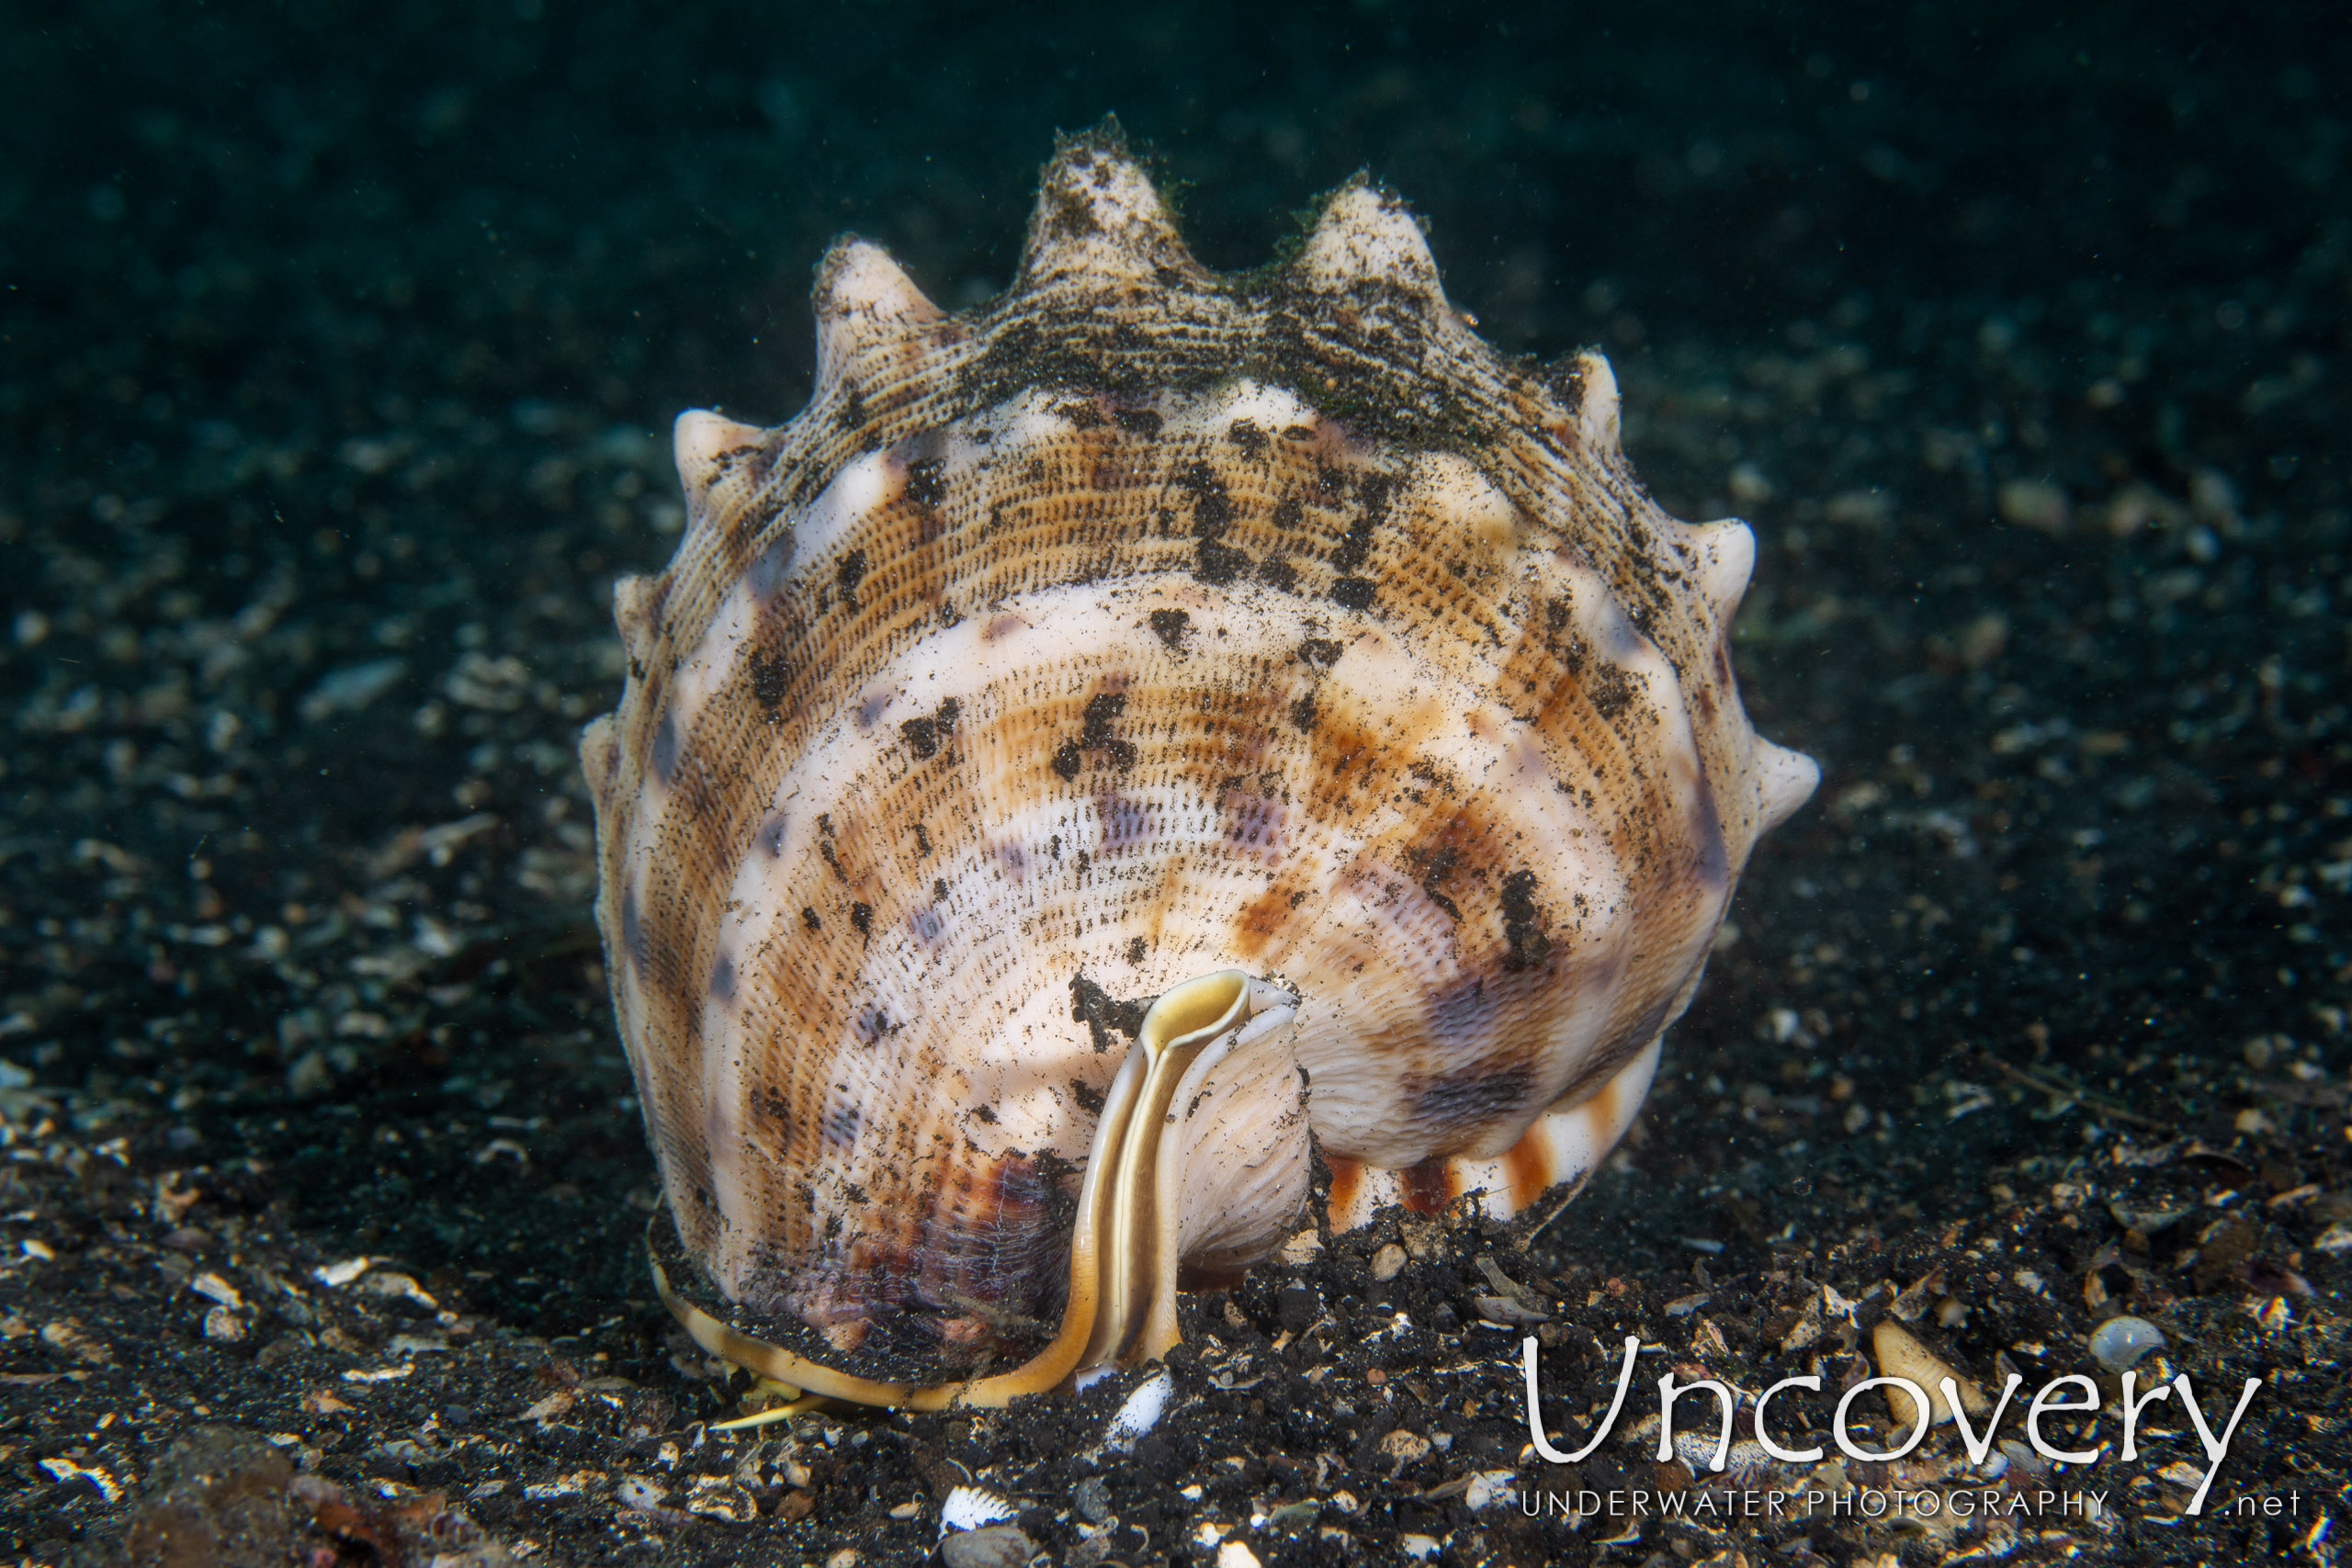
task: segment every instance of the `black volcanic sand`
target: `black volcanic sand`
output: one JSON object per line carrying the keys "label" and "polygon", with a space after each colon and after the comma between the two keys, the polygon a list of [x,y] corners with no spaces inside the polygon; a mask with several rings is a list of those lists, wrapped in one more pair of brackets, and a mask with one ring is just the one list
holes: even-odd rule
{"label": "black volcanic sand", "polygon": [[[739,7],[639,16],[525,1],[450,8],[17,6],[0,24],[0,553],[10,587],[0,684],[14,739],[0,755],[0,1542],[22,1563],[888,1563],[924,1558],[956,1485],[1001,1495],[1014,1528],[950,1541],[953,1562],[1571,1562],[2331,1560],[2345,1514],[2352,749],[2346,712],[2347,33],[2332,9],[1974,6],[1900,21],[1888,7],[1452,16],[1367,1],[1350,11],[1079,9],[1004,22],[975,10],[775,22]],[[1759,728],[1823,759],[1821,795],[1763,847],[1629,1145],[1529,1249],[1492,1227],[1379,1225],[1193,1303],[1169,1414],[1128,1452],[1102,1446],[1139,1373],[994,1415],[820,1414],[752,1435],[711,1431],[740,1399],[651,1302],[639,1238],[657,1200],[595,952],[577,728],[618,691],[609,580],[663,561],[680,520],[664,432],[685,405],[780,420],[806,396],[808,266],[842,227],[882,238],[944,302],[1001,288],[1050,137],[1114,108],[1157,151],[1212,265],[1259,263],[1316,194],[1365,165],[1423,211],[1453,295],[1501,345],[1548,356],[1597,341],[1619,367],[1634,463],[1678,515],[1751,517],[1761,547],[1736,649]],[[1518,1346],[1539,1334],[1547,1418],[1578,1442],[1627,1332],[1648,1345],[1640,1377],[1716,1375],[1747,1393],[1814,1368],[1825,1394],[1786,1396],[1784,1432],[1822,1428],[1891,1317],[1976,1380],[2097,1372],[2085,1337],[2121,1311],[2151,1320],[2211,1412],[2262,1380],[2201,1517],[2180,1515],[2206,1465],[2172,1405],[2139,1454],[2052,1476],[2022,1447],[1969,1469],[1947,1427],[1901,1464],[1765,1465],[1741,1479],[1856,1501],[1874,1490],[2099,1491],[2101,1515],[1724,1519],[1634,1426],[1573,1469],[1527,1455]],[[1673,1492],[1687,1517],[1527,1517],[1520,1490]]]}

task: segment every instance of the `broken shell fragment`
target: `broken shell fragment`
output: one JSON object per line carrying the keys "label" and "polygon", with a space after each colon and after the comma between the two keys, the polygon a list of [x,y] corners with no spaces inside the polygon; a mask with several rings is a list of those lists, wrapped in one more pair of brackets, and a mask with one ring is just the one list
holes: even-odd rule
{"label": "broken shell fragment", "polygon": [[[1962,1408],[1974,1415],[1988,1408],[1981,1390],[1892,1319],[1883,1319],[1872,1331],[1872,1348],[1881,1375],[1906,1380],[1928,1395],[1932,1424],[1946,1424],[1953,1418],[1951,1397],[1942,1386],[1945,1380],[1951,1380]],[[1883,1392],[1896,1427],[1908,1429],[1919,1424],[1917,1404],[1910,1393],[1899,1386],[1891,1385]]]}
{"label": "broken shell fragment", "polygon": [[2087,1347],[2092,1356],[2109,1371],[2122,1372],[2147,1355],[2164,1348],[2166,1340],[2158,1326],[2137,1316],[2119,1315],[2100,1325],[2089,1337]]}
{"label": "broken shell fragment", "polygon": [[1048,168],[1014,287],[972,312],[943,312],[876,247],[845,241],[819,270],[819,381],[806,411],[774,430],[690,412],[675,433],[690,523],[666,571],[615,588],[629,675],[618,708],[583,734],[581,757],[597,806],[600,921],[619,1023],[661,1168],[670,1219],[653,1236],[661,1297],[707,1350],[810,1394],[889,1404],[1000,1403],[1099,1365],[1139,1365],[1176,1344],[1179,1287],[1234,1279],[1301,1232],[1317,1154],[1331,1176],[1320,1220],[1346,1231],[1390,1203],[1434,1216],[1464,1198],[1503,1218],[1591,1172],[1636,1112],[1755,842],[1811,794],[1815,764],[1755,735],[1739,703],[1726,637],[1756,554],[1742,523],[1679,524],[1644,493],[1621,453],[1616,381],[1597,354],[1543,368],[1498,356],[1449,304],[1419,228],[1395,198],[1360,179],[1332,196],[1295,260],[1265,273],[1225,277],[1193,260],[1146,175],[1110,127],[1066,144]]}
{"label": "broken shell fragment", "polygon": [[942,1505],[939,1525],[943,1536],[951,1531],[977,1529],[986,1525],[1017,1517],[1019,1510],[1010,1499],[988,1488],[971,1485],[960,1485],[951,1488]]}

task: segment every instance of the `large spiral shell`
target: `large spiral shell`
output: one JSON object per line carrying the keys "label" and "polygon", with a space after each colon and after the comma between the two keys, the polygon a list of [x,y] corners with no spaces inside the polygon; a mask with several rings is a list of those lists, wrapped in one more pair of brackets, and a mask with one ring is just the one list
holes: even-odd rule
{"label": "large spiral shell", "polygon": [[1498,356],[1448,304],[1418,226],[1394,198],[1361,179],[1332,195],[1295,257],[1261,274],[1220,276],[1198,265],[1114,130],[1066,143],[1047,170],[1014,286],[974,313],[941,312],[873,245],[845,240],[820,269],[818,387],[802,414],[774,430],[688,412],[675,436],[689,524],[668,570],[616,589],[630,674],[620,705],[582,744],[598,813],[602,925],[617,1011],[675,1224],[681,1311],[730,1318],[854,1371],[958,1363],[1081,1308],[1114,1326],[1063,1330],[1074,1355],[1132,1357],[1167,1343],[1167,1291],[1120,1280],[1245,1268],[1297,1223],[1319,1146],[1335,1227],[1394,1201],[1431,1211],[1471,1190],[1503,1213],[1590,1169],[1639,1105],[1663,1031],[1687,1002],[1753,842],[1810,795],[1814,764],[1756,737],[1737,699],[1725,637],[1755,553],[1745,525],[1676,523],[1645,496],[1621,456],[1614,378],[1596,354],[1544,369]]}

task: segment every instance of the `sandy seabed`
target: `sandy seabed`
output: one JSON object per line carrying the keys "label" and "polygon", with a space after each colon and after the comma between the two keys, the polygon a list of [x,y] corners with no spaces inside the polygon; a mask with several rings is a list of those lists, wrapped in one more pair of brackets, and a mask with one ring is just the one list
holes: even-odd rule
{"label": "sandy seabed", "polygon": [[[1696,6],[1672,17],[1177,9],[753,18],[716,9],[643,15],[520,3],[451,10],[20,8],[0,24],[0,561],[11,583],[0,659],[0,1543],[22,1563],[992,1563],[1570,1562],[2333,1560],[2345,1505],[2352,738],[2346,720],[2346,44],[2328,12],[1976,6],[1962,17]],[[1821,794],[1761,849],[1635,1132],[1583,1197],[1539,1233],[1391,1216],[1191,1301],[1172,1363],[1001,1414],[820,1413],[780,1428],[715,1432],[744,1392],[673,1331],[646,1284],[639,1236],[658,1201],[601,974],[576,730],[619,689],[609,581],[663,561],[682,519],[663,432],[686,405],[777,422],[807,394],[808,267],[842,229],[881,239],[948,305],[1002,288],[1051,137],[1113,110],[1158,154],[1211,265],[1257,265],[1317,194],[1366,166],[1423,212],[1451,295],[1500,346],[1547,357],[1598,343],[1618,368],[1634,467],[1678,516],[1750,518],[1760,551],[1736,649],[1758,728],[1823,760]],[[1808,1371],[1772,1429],[1826,1441],[1840,1390],[1882,1370],[1884,1325],[1981,1388],[2088,1377],[2102,1411],[2043,1423],[2092,1463],[2045,1460],[2012,1412],[1981,1462],[1944,1424],[1903,1460],[1792,1461],[1658,1438],[1651,1398],[1572,1467],[1532,1451],[1520,1358],[1532,1335],[1551,1435],[1580,1443],[1634,1335],[1644,1378],[1717,1379],[1743,1398]],[[2257,1380],[2217,1474],[2177,1406],[2151,1413],[2130,1461],[2094,1333],[2127,1314],[2159,1332],[2140,1382],[2188,1375],[2210,1411]],[[1165,1414],[1123,1440],[1114,1418],[1164,1375]],[[1805,1506],[1711,1513],[1702,1499],[1778,1493]],[[1524,1505],[1549,1496],[1647,1497],[1649,1509]],[[1853,1411],[1884,1443],[1895,1414],[1872,1392]]]}

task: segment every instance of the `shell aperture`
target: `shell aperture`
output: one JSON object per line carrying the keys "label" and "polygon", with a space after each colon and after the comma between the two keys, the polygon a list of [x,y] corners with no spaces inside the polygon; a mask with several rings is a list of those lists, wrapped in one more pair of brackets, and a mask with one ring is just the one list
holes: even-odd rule
{"label": "shell aperture", "polygon": [[[1069,141],[1048,168],[1014,288],[970,314],[941,312],[874,246],[844,241],[820,269],[818,387],[806,412],[773,431],[690,412],[676,432],[690,523],[667,571],[616,587],[631,674],[618,708],[582,738],[599,826],[599,926],[676,1236],[662,1293],[707,1348],[787,1383],[887,1404],[1012,1396],[1096,1361],[1149,1359],[1173,1343],[1177,1274],[1229,1275],[1272,1250],[1302,1213],[1313,1152],[1329,1165],[1329,1221],[1345,1228],[1390,1201],[1432,1211],[1470,1193],[1500,1215],[1590,1171],[1632,1119],[1756,839],[1811,794],[1814,764],[1757,738],[1737,701],[1725,637],[1755,553],[1744,524],[1679,525],[1644,494],[1619,451],[1615,381],[1594,354],[1544,370],[1497,356],[1446,302],[1419,230],[1394,199],[1359,181],[1333,195],[1295,259],[1264,273],[1226,277],[1198,265],[1113,131]],[[1012,1373],[975,1367],[1017,1343],[1045,1346]]]}

